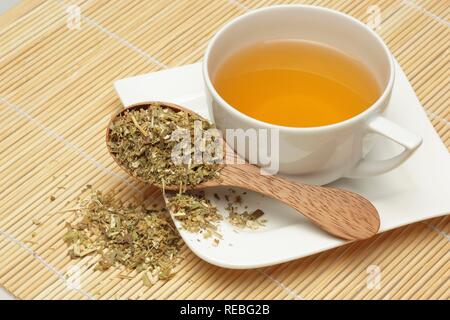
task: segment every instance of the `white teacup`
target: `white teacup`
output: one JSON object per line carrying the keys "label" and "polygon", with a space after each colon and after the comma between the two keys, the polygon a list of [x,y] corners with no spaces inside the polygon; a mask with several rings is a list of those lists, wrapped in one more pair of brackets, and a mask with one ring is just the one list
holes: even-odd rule
{"label": "white teacup", "polygon": [[[211,40],[204,56],[203,74],[206,85],[209,110],[218,128],[222,130],[229,129],[279,129],[279,173],[300,175],[303,181],[315,184],[325,184],[342,177],[365,177],[384,173],[395,168],[405,161],[421,145],[421,138],[383,117],[383,113],[389,101],[394,81],[394,67],[392,55],[379,36],[363,23],[345,14],[321,7],[300,5],[284,5],[259,9],[243,15],[226,24]],[[220,96],[214,87],[212,80],[222,62],[237,50],[251,43],[274,39],[299,39],[319,42],[336,48],[364,63],[373,74],[383,90],[381,95],[375,103],[363,112],[347,120],[331,125],[308,128],[296,128],[279,126],[257,120],[246,115],[235,109]],[[376,133],[401,145],[405,148],[400,154],[386,160],[374,161],[363,158],[363,138],[369,133]]]}

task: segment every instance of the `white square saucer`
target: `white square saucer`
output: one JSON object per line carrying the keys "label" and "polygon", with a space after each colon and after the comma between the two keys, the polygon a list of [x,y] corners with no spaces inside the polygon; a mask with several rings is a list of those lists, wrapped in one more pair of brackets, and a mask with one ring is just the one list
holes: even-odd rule
{"label": "white square saucer", "polygon": [[[423,137],[423,144],[415,154],[400,167],[386,174],[371,178],[357,180],[341,179],[331,185],[355,191],[363,195],[373,202],[381,217],[381,232],[415,222],[450,213],[450,154],[435,131],[400,66],[396,64],[396,79],[390,105],[385,116]],[[197,255],[208,262],[222,267],[240,269],[263,267],[296,259],[345,244],[342,240],[332,237],[311,224],[294,210],[277,201],[249,191],[242,199],[250,209],[261,209],[265,212],[266,226],[254,231],[235,230],[225,219],[222,223],[220,233],[224,236],[217,247],[213,245],[211,239],[205,239],[200,235],[192,234],[179,228],[179,223],[175,222],[183,238],[191,250]],[[181,67],[119,80],[114,85],[124,106],[147,101],[167,101],[187,107],[209,119],[202,78],[201,63]],[[230,192],[223,188],[214,188],[207,191],[207,195],[219,208],[225,217],[223,194]],[[375,146],[371,153],[378,158],[389,157],[396,149],[386,142]],[[218,202],[212,195],[217,192],[222,200]],[[295,181],[295,176],[287,177]]]}

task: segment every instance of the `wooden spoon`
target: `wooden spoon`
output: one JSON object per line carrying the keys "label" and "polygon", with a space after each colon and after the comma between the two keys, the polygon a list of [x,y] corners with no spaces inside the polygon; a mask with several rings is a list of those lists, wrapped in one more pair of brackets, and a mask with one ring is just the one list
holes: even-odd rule
{"label": "wooden spoon", "polygon": [[[219,178],[196,185],[194,189],[200,189],[219,186],[239,187],[257,192],[281,201],[289,205],[308,218],[324,230],[333,235],[348,240],[364,239],[372,236],[378,232],[380,224],[380,220],[377,210],[367,199],[356,193],[341,189],[295,183],[274,175],[261,175],[260,168],[249,163],[239,164],[234,160],[238,157],[232,149],[224,141],[225,153],[228,161],[221,165]],[[148,108],[155,104],[193,114],[190,110],[174,104],[163,102],[147,102],[132,106],[117,113],[112,117],[110,124],[126,110]],[[110,133],[108,124],[106,136],[108,150],[118,165],[130,175],[129,170],[118,162],[109,148]],[[177,190],[180,186],[166,186],[166,190]],[[142,179],[132,176],[142,182],[149,183]]]}

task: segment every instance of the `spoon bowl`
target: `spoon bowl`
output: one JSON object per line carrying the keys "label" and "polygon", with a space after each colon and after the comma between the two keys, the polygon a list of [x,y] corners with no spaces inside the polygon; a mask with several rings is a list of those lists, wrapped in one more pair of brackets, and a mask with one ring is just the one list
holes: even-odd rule
{"label": "spoon bowl", "polygon": [[[169,108],[175,111],[182,111],[193,115],[196,114],[190,110],[178,105],[171,103],[156,101],[152,101],[150,102],[140,103],[132,105],[124,109],[117,111],[111,118],[108,124],[106,132],[106,145],[109,153],[118,166],[123,170],[129,175],[138,181],[144,183],[149,184],[150,182],[138,176],[132,174],[130,170],[119,162],[112,151],[110,147],[110,129],[112,124],[121,116],[126,112],[133,110],[147,109],[152,107],[154,105],[159,105],[163,107]],[[178,191],[180,187],[179,185],[165,185],[165,190],[172,191]],[[205,185],[204,186],[205,182],[194,186],[186,186],[187,189],[200,189],[203,187],[207,187],[210,185]],[[223,166],[223,164],[219,164],[219,171]],[[202,117],[201,117],[203,120],[210,122]],[[226,150],[225,143],[224,146],[224,150]]]}

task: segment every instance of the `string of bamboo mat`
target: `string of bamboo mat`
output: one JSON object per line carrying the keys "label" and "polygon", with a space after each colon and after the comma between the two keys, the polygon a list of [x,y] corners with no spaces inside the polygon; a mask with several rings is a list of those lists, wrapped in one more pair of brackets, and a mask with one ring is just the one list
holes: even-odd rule
{"label": "string of bamboo mat", "polygon": [[[378,235],[372,239],[358,242],[288,263],[255,270],[229,270],[210,265],[196,257],[185,245],[182,250],[183,260],[175,277],[167,282],[158,282],[150,288],[143,286],[141,279],[132,272],[120,268],[103,272],[93,270],[97,257],[87,257],[79,261],[70,259],[62,239],[65,232],[64,223],[72,218],[71,212],[63,212],[87,183],[101,190],[115,189],[124,201],[135,197],[164,206],[160,191],[129,180],[115,165],[107,153],[104,141],[104,129],[112,113],[121,107],[111,84],[116,79],[199,61],[209,39],[221,25],[248,10],[282,2],[268,1],[163,1],[103,1],[89,0],[67,1],[24,1],[0,19],[0,106],[2,113],[0,121],[0,152],[1,156],[0,185],[0,284],[17,298],[66,299],[311,299],[337,298],[352,299],[390,298],[395,299],[448,299],[449,242],[450,220],[447,216],[411,225]],[[446,1],[389,0],[377,2],[382,21],[379,33],[387,43],[407,75],[432,123],[445,145],[450,148],[448,62],[449,24],[449,7]],[[370,17],[369,7],[373,1],[319,1],[300,2],[324,6],[345,12],[367,22]],[[382,271],[382,284],[379,290],[368,290],[367,285],[367,267],[376,264]],[[67,29],[67,10],[68,5],[78,5],[82,15],[80,30]],[[73,288],[66,278],[74,271],[80,273],[81,289]],[[55,202],[48,198],[55,195]]]}

